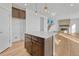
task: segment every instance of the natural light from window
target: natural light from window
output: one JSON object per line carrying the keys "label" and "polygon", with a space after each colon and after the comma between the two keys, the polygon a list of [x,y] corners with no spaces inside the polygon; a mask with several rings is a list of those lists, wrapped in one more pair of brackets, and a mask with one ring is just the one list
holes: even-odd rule
{"label": "natural light from window", "polygon": [[76,31],[76,24],[73,24],[72,27],[72,33],[75,33]]}

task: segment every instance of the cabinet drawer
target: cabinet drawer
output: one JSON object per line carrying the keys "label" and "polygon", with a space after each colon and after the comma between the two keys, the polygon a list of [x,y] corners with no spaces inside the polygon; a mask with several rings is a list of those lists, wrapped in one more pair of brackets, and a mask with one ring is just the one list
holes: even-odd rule
{"label": "cabinet drawer", "polygon": [[35,36],[32,36],[32,38],[33,40],[38,41],[39,38]]}
{"label": "cabinet drawer", "polygon": [[38,42],[34,40],[32,40],[32,43],[43,46],[43,44],[41,44]]}
{"label": "cabinet drawer", "polygon": [[27,34],[25,34],[25,38],[30,38],[31,40],[31,35]]}
{"label": "cabinet drawer", "polygon": [[32,35],[32,40],[34,40],[40,43],[44,43],[44,39],[39,37],[33,36]]}

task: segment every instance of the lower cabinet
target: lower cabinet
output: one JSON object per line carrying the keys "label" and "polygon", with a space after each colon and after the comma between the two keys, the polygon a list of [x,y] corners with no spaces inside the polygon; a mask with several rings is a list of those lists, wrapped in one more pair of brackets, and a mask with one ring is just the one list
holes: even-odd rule
{"label": "lower cabinet", "polygon": [[[37,37],[27,34],[25,36],[25,47],[30,54],[34,56],[44,56],[44,39],[42,38]],[[40,42],[40,40],[41,40],[41,41]]]}
{"label": "lower cabinet", "polygon": [[32,55],[34,56],[38,56],[39,54],[39,46],[35,43],[33,43],[32,46]]}
{"label": "lower cabinet", "polygon": [[55,55],[58,56],[66,56],[70,55],[70,45],[68,40],[66,40],[68,39],[64,37],[59,35],[56,35],[55,46]]}
{"label": "lower cabinet", "polygon": [[74,41],[72,41],[77,39],[72,38],[74,39],[72,40],[68,39],[70,38],[66,38],[60,35],[56,35],[55,46],[55,55],[58,56],[79,56],[79,43]]}
{"label": "lower cabinet", "polygon": [[32,55],[37,56],[43,56],[44,54],[44,50],[43,47],[44,49],[43,45],[42,45],[39,43],[35,41],[32,41]]}
{"label": "lower cabinet", "polygon": [[69,46],[71,47],[70,50],[70,55],[73,56],[79,56],[79,43],[78,43],[71,41],[70,40],[71,45]]}
{"label": "lower cabinet", "polygon": [[25,47],[30,54],[32,54],[32,45],[31,38],[30,37],[26,37],[25,40]]}
{"label": "lower cabinet", "polygon": [[55,46],[55,55],[58,56],[63,56],[64,54],[64,46],[65,48],[64,44],[64,40],[62,40],[61,36],[57,35],[56,34]]}

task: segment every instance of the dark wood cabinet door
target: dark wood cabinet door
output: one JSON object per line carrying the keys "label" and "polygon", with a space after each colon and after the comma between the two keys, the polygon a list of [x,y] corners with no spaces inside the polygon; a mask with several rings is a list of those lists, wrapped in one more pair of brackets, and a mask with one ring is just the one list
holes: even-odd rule
{"label": "dark wood cabinet door", "polygon": [[19,17],[19,13],[18,9],[17,9],[13,7],[12,8],[12,17],[20,18]]}
{"label": "dark wood cabinet door", "polygon": [[43,45],[39,45],[39,56],[44,56],[44,46]]}
{"label": "dark wood cabinet door", "polygon": [[43,56],[44,54],[44,49],[42,48],[45,48],[41,45],[40,44],[40,43],[33,41],[32,42],[32,55],[35,56]]}
{"label": "dark wood cabinet door", "polygon": [[20,12],[20,18],[25,19],[25,15],[26,17],[25,12],[26,11],[21,10],[19,10]]}
{"label": "dark wood cabinet door", "polygon": [[38,56],[39,54],[39,48],[37,44],[33,43],[32,44],[32,55],[34,56]]}
{"label": "dark wood cabinet door", "polygon": [[26,36],[25,43],[25,47],[30,54],[32,53],[32,45],[31,38],[27,38]]}
{"label": "dark wood cabinet door", "polygon": [[36,41],[41,44],[45,43],[44,42],[44,38],[36,37],[37,36],[32,36],[32,39]]}
{"label": "dark wood cabinet door", "polygon": [[[25,47],[30,54],[34,56],[44,56],[44,39],[40,39],[39,37],[31,36],[33,35],[26,34],[25,37]],[[40,40],[41,40],[41,41],[40,42]]]}
{"label": "dark wood cabinet door", "polygon": [[26,12],[23,10],[17,9],[19,8],[12,7],[12,17],[23,19],[27,18],[26,17]]}

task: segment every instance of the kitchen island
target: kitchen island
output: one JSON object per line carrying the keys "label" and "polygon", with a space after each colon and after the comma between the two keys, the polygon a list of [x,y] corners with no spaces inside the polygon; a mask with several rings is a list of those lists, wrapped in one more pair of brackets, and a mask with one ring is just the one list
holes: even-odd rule
{"label": "kitchen island", "polygon": [[52,33],[42,32],[38,32],[34,31],[32,32],[27,32],[25,35],[25,47],[28,52],[33,56],[53,56],[53,34]]}
{"label": "kitchen island", "polygon": [[56,35],[55,44],[55,55],[62,56],[79,56],[79,33],[69,33],[71,34],[67,33],[59,33]]}

